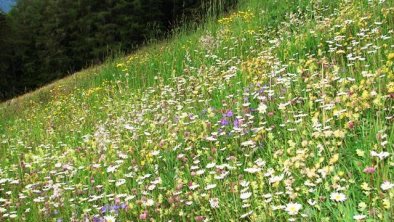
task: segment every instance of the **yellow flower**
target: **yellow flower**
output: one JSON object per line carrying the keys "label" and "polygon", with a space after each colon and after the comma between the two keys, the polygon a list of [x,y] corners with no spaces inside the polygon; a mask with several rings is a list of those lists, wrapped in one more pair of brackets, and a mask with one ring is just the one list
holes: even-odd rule
{"label": "yellow flower", "polygon": [[337,162],[339,158],[339,154],[334,154],[329,161],[329,162],[331,165]]}
{"label": "yellow flower", "polygon": [[369,94],[368,91],[364,90],[362,94],[362,99],[367,100],[369,98]]}
{"label": "yellow flower", "polygon": [[390,53],[388,56],[388,60],[394,60],[394,53]]}
{"label": "yellow flower", "polygon": [[347,198],[345,194],[341,193],[333,192],[335,193],[331,193],[330,198],[332,200],[336,202],[344,202]]}
{"label": "yellow flower", "polygon": [[390,209],[390,207],[391,205],[389,200],[388,199],[384,199],[383,202],[383,207],[386,209]]}
{"label": "yellow flower", "polygon": [[357,149],[356,152],[359,157],[363,157],[365,154],[365,152],[359,149]]}
{"label": "yellow flower", "polygon": [[389,94],[390,93],[394,93],[394,82],[389,82],[391,83],[388,83],[387,87],[388,89]]}
{"label": "yellow flower", "polygon": [[362,211],[366,209],[367,208],[367,204],[364,202],[362,202],[358,204],[359,210]]}
{"label": "yellow flower", "polygon": [[367,183],[365,181],[361,186],[362,189],[366,191],[370,191],[371,189]]}
{"label": "yellow flower", "polygon": [[337,138],[344,138],[345,136],[345,132],[341,130],[338,130],[334,131],[334,136]]}

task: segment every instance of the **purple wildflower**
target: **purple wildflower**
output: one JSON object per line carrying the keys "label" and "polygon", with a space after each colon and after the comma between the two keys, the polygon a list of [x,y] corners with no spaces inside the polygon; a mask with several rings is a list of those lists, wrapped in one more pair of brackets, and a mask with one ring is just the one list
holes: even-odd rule
{"label": "purple wildflower", "polygon": [[234,122],[234,127],[239,128],[240,124],[240,121],[237,119],[235,119]]}
{"label": "purple wildflower", "polygon": [[375,167],[371,166],[366,167],[363,171],[364,173],[371,174],[375,173],[375,169],[376,171]]}
{"label": "purple wildflower", "polygon": [[224,126],[228,125],[229,123],[229,122],[226,118],[222,118],[220,122],[221,125]]}
{"label": "purple wildflower", "polygon": [[103,213],[103,214],[107,212],[108,210],[108,205],[106,205],[101,208],[101,213]]}
{"label": "purple wildflower", "polygon": [[95,222],[104,222],[104,219],[100,217],[94,216],[92,221]]}
{"label": "purple wildflower", "polygon": [[225,116],[228,117],[232,117],[233,116],[233,112],[230,110],[228,111],[227,112]]}

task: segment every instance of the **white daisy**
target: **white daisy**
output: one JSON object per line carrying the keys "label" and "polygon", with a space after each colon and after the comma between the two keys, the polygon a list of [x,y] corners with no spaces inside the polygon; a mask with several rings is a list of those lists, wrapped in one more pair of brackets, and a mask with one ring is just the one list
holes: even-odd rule
{"label": "white daisy", "polygon": [[337,202],[343,202],[347,199],[345,194],[336,192],[332,193],[331,192],[330,199]]}
{"label": "white daisy", "polygon": [[245,200],[251,197],[252,193],[250,192],[244,192],[246,193],[241,193],[240,198],[243,200]]}
{"label": "white daisy", "polygon": [[298,203],[291,203],[293,202],[289,203],[286,206],[285,211],[290,215],[297,215],[300,210],[302,209],[302,205]]}
{"label": "white daisy", "polygon": [[278,176],[272,176],[269,180],[270,184],[274,183],[279,182],[282,180],[283,180],[284,176],[284,174],[282,174]]}
{"label": "white daisy", "polygon": [[385,159],[385,158],[389,157],[390,154],[387,152],[383,152],[377,153],[376,151],[372,151],[370,152],[371,156],[376,157],[377,157],[381,160]]}
{"label": "white daisy", "polygon": [[216,166],[216,163],[210,163],[208,164],[207,164],[206,168],[208,169],[212,168]]}
{"label": "white daisy", "polygon": [[243,142],[242,141],[241,146],[254,146],[255,144],[255,142],[250,140],[248,141]]}
{"label": "white daisy", "polygon": [[245,218],[249,216],[253,213],[253,211],[254,210],[250,211],[240,216],[240,220],[241,219]]}
{"label": "white daisy", "polygon": [[107,168],[107,173],[110,173],[115,172],[118,167],[119,166],[111,166]]}
{"label": "white daisy", "polygon": [[381,187],[381,189],[385,191],[393,188],[394,186],[394,184],[390,183],[392,182],[386,181],[382,183],[380,187]]}
{"label": "white daisy", "polygon": [[253,173],[251,174],[256,173],[261,171],[261,168],[251,167],[253,168],[247,168],[243,170],[246,172],[251,173]]}
{"label": "white daisy", "polygon": [[258,110],[259,113],[264,114],[265,114],[267,110],[267,106],[265,104],[261,103],[260,104],[257,110]]}
{"label": "white daisy", "polygon": [[146,199],[145,205],[148,206],[153,206],[154,204],[154,200],[152,199],[148,199],[147,201]]}
{"label": "white daisy", "polygon": [[209,201],[211,208],[219,208],[219,199],[217,198],[211,198]]}
{"label": "white daisy", "polygon": [[109,215],[104,217],[105,221],[106,222],[115,222],[116,220],[117,219],[113,216]]}
{"label": "white daisy", "polygon": [[118,187],[126,183],[126,180],[124,179],[120,179],[117,181],[116,182],[115,186]]}
{"label": "white daisy", "polygon": [[208,184],[205,188],[205,190],[208,190],[213,189],[218,185],[214,184]]}
{"label": "white daisy", "polygon": [[354,215],[353,218],[354,220],[359,221],[360,221],[366,218],[366,215]]}

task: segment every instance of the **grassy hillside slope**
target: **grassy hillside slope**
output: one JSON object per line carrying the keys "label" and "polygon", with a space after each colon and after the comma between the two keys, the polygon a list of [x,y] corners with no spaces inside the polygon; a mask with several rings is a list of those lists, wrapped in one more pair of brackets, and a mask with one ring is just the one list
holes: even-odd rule
{"label": "grassy hillside slope", "polygon": [[154,44],[134,54],[75,75],[31,94],[0,105],[0,220],[39,221],[170,221],[390,221],[394,220],[394,159],[393,155],[394,123],[394,5],[393,1],[335,0],[308,1],[304,0],[243,0],[238,10],[216,21],[211,21],[193,33],[182,32],[168,42]]}

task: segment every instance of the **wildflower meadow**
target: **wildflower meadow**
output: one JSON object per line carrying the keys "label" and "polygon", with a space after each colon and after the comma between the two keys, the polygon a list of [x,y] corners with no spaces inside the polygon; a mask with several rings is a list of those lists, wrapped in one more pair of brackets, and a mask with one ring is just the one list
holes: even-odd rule
{"label": "wildflower meadow", "polygon": [[372,221],[394,221],[394,2],[390,0],[242,0],[236,9],[218,18],[214,17],[194,30],[182,29],[170,39],[153,43],[130,55],[109,61],[102,65],[93,67],[31,93],[0,105],[0,221],[89,221],[102,222],[125,221]]}

